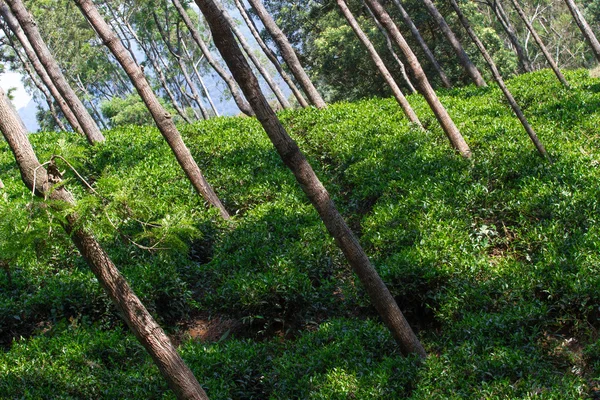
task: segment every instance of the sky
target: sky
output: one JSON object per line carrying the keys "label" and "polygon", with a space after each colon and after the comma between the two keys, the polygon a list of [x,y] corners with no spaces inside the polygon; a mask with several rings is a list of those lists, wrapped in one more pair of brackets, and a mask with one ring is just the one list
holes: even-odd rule
{"label": "sky", "polygon": [[0,75],[0,85],[5,92],[12,88],[17,88],[13,93],[14,98],[13,103],[17,109],[24,107],[28,104],[31,99],[30,95],[26,93],[21,80],[21,76],[19,73],[8,71]]}

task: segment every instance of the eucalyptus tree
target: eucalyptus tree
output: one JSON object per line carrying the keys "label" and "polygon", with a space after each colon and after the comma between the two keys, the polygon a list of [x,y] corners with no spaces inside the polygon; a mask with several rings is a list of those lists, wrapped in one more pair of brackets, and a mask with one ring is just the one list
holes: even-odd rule
{"label": "eucalyptus tree", "polygon": [[421,122],[392,76],[374,47],[354,17],[344,0],[336,0],[339,8],[358,38],[367,49],[378,70],[385,80],[391,89],[394,96],[406,115],[410,122],[417,124],[418,126],[422,128]]}
{"label": "eucalyptus tree", "polygon": [[98,241],[89,230],[84,227],[78,214],[72,210],[76,204],[74,196],[66,189],[60,173],[52,160],[46,170],[38,160],[18,116],[14,111],[1,88],[0,90],[0,129],[14,156],[25,185],[40,198],[52,200],[47,204],[64,215],[60,223],[109,297],[118,309],[120,314],[136,337],[150,355],[171,388],[179,399],[208,399],[206,394],[179,354],[167,335],[152,317]]}
{"label": "eucalyptus tree", "polygon": [[459,20],[477,47],[488,64],[493,77],[496,82],[502,91],[510,106],[517,117],[541,156],[551,160],[545,148],[523,113],[520,107],[505,84],[493,60],[487,51],[485,47],[471,26],[468,20],[463,13],[456,0],[449,0],[451,4],[458,16]]}
{"label": "eucalyptus tree", "polygon": [[574,20],[590,45],[591,48],[598,62],[600,62],[600,43],[593,32],[586,20],[574,1],[575,0],[564,0],[569,9],[569,10],[572,15]]}
{"label": "eucalyptus tree", "polygon": [[399,344],[403,354],[414,354],[425,358],[426,353],[418,339],[408,324],[393,297],[379,276],[356,238],[336,208],[327,191],[294,141],[287,133],[261,91],[258,81],[237,43],[230,25],[224,16],[222,8],[213,0],[195,0],[213,32],[214,42],[256,114],[258,119],[278,152],[282,160],[295,176],[301,187],[319,214],[329,232],[334,238],[366,289],[375,307]]}
{"label": "eucalyptus tree", "polygon": [[5,0],[16,19],[23,30],[36,55],[56,87],[69,106],[76,118],[89,143],[93,144],[104,141],[104,137],[94,120],[88,112],[64,76],[58,64],[45,44],[35,22],[26,9],[21,0]]}
{"label": "eucalyptus tree", "polygon": [[172,119],[171,115],[163,108],[151,88],[140,66],[136,64],[114,32],[103,18],[91,0],[74,0],[86,18],[105,44],[110,50],[126,72],[137,91],[149,110],[157,126],[173,152],[178,162],[197,192],[204,197],[207,202],[219,210],[221,216],[225,219],[230,219],[229,214],[212,188],[208,183],[184,142]]}

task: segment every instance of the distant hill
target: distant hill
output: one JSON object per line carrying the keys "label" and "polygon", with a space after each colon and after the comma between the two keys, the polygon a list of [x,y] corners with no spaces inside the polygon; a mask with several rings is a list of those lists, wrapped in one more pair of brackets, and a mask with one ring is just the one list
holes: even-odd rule
{"label": "distant hill", "polygon": [[29,132],[35,132],[39,129],[39,125],[36,118],[37,106],[34,100],[32,98],[27,104],[27,105],[17,110],[26,127]]}

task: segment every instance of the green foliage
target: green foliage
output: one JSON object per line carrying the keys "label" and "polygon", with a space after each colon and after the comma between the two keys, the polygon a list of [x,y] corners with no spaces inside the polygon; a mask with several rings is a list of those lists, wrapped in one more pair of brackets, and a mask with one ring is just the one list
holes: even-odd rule
{"label": "green foliage", "polygon": [[[474,151],[471,161],[456,156],[423,99],[412,95],[409,100],[429,131],[423,132],[410,125],[393,99],[333,104],[323,110],[310,109],[280,112],[281,120],[308,157],[431,355],[422,365],[402,357],[331,238],[254,118],[219,118],[180,128],[193,155],[234,217],[232,223],[224,223],[192,189],[161,136],[154,128],[127,126],[106,132],[107,141],[90,149],[82,138],[64,132],[30,136],[41,162],[58,153],[70,162],[98,194],[89,193],[64,161],[56,159],[79,203],[77,209],[147,306],[174,337],[182,340],[180,351],[212,398],[354,398],[377,399],[402,398],[582,398],[593,396],[599,372],[598,317],[600,274],[598,215],[600,84],[583,70],[566,72],[573,89],[564,89],[548,69],[509,80],[509,86],[553,158],[553,165],[541,160],[497,88],[467,88],[445,91],[441,98]],[[10,152],[1,143],[0,174],[6,187],[0,193],[0,255],[10,265],[11,279],[0,269],[0,338],[5,348],[0,357],[0,394],[8,398],[44,398],[52,385],[54,398],[172,398],[154,366],[126,328],[58,224],[60,213],[51,214],[21,183]],[[221,340],[212,344],[184,338],[185,324],[199,318],[234,319],[240,327],[220,334]]]}
{"label": "green foliage", "polygon": [[[100,107],[103,117],[109,120],[112,127],[116,127],[128,125],[147,126],[155,123],[148,109],[138,94],[133,93],[124,98],[114,97],[101,103]],[[177,122],[179,117],[176,116],[175,111],[170,107],[161,99],[159,99],[163,107],[168,110]]]}

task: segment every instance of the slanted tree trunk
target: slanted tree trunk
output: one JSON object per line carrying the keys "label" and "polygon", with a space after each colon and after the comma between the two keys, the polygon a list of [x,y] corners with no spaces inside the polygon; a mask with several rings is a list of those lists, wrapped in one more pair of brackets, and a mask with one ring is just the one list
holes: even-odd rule
{"label": "slanted tree trunk", "polygon": [[463,13],[455,0],[450,0],[450,2],[457,14],[461,23],[482,54],[488,65],[496,82],[502,91],[509,104],[541,156],[551,160],[545,148],[539,139],[523,113],[520,107],[506,86],[493,60],[487,51],[485,47],[474,31],[471,27],[469,22]]}
{"label": "slanted tree trunk", "polygon": [[254,22],[244,7],[240,0],[234,0],[236,6],[254,38],[257,42],[265,54],[269,59],[288,86],[294,95],[301,107],[308,107],[308,103],[289,75],[285,72],[276,56],[266,44],[260,35],[258,30]]}
{"label": "slanted tree trunk", "polygon": [[260,0],[248,0],[252,6],[265,27],[277,45],[283,58],[298,82],[301,86],[312,104],[318,108],[325,108],[326,104],[308,76],[302,66],[294,50],[288,40],[286,36],[277,25]]}
{"label": "slanted tree trunk", "polygon": [[220,8],[213,0],[196,0],[213,33],[214,41],[221,54],[254,110],[259,120],[283,161],[294,174],[301,187],[316,209],[331,235],[333,236],[364,285],[372,300],[374,305],[400,345],[403,354],[415,353],[421,357],[426,357],[425,351],[405,319],[389,291],[371,264],[356,238],[339,213],[330,197],[297,145],[288,135],[262,93],[256,78],[238,46],[229,25]]}
{"label": "slanted tree trunk", "polygon": [[395,51],[391,40],[388,34],[383,27],[375,17],[371,10],[368,6],[363,0],[363,4],[371,16],[376,25],[378,29],[385,38],[387,48],[400,68],[401,74],[405,82],[409,88],[411,94],[417,92],[413,85],[408,75],[404,64],[399,57]]}
{"label": "slanted tree trunk", "polygon": [[568,7],[576,23],[590,45],[596,58],[599,63],[600,61],[600,44],[587,22],[574,1],[572,0],[564,0]]}
{"label": "slanted tree trunk", "polygon": [[366,35],[362,30],[344,0],[337,0],[337,3],[343,15],[359,39],[367,49],[372,59],[380,73],[392,91],[394,96],[409,120],[421,127],[423,126],[412,108],[390,73],[374,47]]}
{"label": "slanted tree trunk", "polygon": [[239,88],[229,73],[215,60],[206,44],[202,39],[198,31],[185,10],[179,0],[172,0],[173,3],[191,34],[194,40],[210,65],[225,82],[227,85],[240,111],[247,115],[251,116],[254,115],[251,108],[240,93]]}
{"label": "slanted tree trunk", "polygon": [[501,0],[488,0],[487,2],[488,6],[492,9],[507,35],[516,52],[520,67],[525,72],[532,72],[533,70],[527,53],[522,47],[514,29],[500,1]]}
{"label": "slanted tree trunk", "polygon": [[[4,21],[20,43],[26,55],[32,66],[57,103],[63,114],[74,131],[83,134],[82,130],[77,119],[54,84],[38,58],[27,37],[21,28],[18,22],[11,12],[9,8],[4,2],[0,0],[0,13]],[[8,32],[5,32],[6,36],[10,36]]]}
{"label": "slanted tree trunk", "polygon": [[523,10],[519,4],[517,0],[511,0],[514,7],[521,19],[524,23],[538,45],[542,51],[547,61],[551,67],[558,79],[565,87],[569,88],[569,84],[564,77],[554,59],[547,49],[545,45],[540,37],[537,33],[532,24],[527,18]]}
{"label": "slanted tree trunk", "polygon": [[[219,116],[220,115],[213,101],[209,92],[199,71],[197,66],[201,62],[204,57],[203,55],[198,61],[194,62],[193,56],[189,51],[184,41],[179,37],[178,39],[185,53],[186,57],[188,61],[192,66],[195,76],[198,81],[211,108],[215,116]],[[177,32],[180,34],[180,31]]]}
{"label": "slanted tree trunk", "polygon": [[413,74],[418,91],[424,96],[442,128],[448,137],[453,147],[457,149],[463,157],[467,158],[471,156],[471,152],[467,144],[456,126],[444,107],[439,100],[428,80],[419,62],[410,47],[389,15],[377,0],[365,0],[373,13],[385,29],[401,50]]}
{"label": "slanted tree trunk", "polygon": [[21,0],[6,0],[13,14],[19,23],[41,63],[60,93],[71,109],[90,144],[94,144],[105,140],[99,128],[63,75],[56,61],[45,44],[32,17],[27,11]]}
{"label": "slanted tree trunk", "polygon": [[[117,307],[121,315],[140,343],[144,346],[179,399],[209,399],[165,333],[152,317],[96,239],[82,225],[77,214],[70,212],[61,224],[110,298]],[[45,170],[39,162],[27,137],[26,133],[21,127],[18,116],[13,112],[3,91],[0,88],[0,128],[14,155],[25,185],[42,198],[48,198],[53,201],[50,205],[64,211],[59,203],[65,203],[70,207],[75,205],[74,197],[62,184],[61,176],[56,167]]]}
{"label": "slanted tree trunk", "polygon": [[460,63],[474,83],[479,87],[484,87],[488,85],[485,82],[477,68],[466,53],[462,45],[446,22],[444,18],[440,13],[437,8],[431,0],[422,0],[429,13],[432,17],[454,50]]}
{"label": "slanted tree trunk", "polygon": [[441,80],[443,86],[447,88],[453,87],[452,86],[447,76],[439,64],[437,60],[421,35],[418,29],[405,9],[402,4],[400,0],[393,0],[394,4],[400,12],[402,18],[404,22],[409,28],[413,36],[417,41],[428,59],[436,71]]}
{"label": "slanted tree trunk", "polygon": [[223,219],[229,219],[230,216],[210,185],[209,185],[185,144],[170,115],[162,106],[154,94],[140,67],[134,61],[95,7],[91,0],[75,0],[83,14],[118,61],[129,76],[138,93],[148,108],[160,131],[172,150],[178,162],[197,192],[203,196],[205,200],[218,209]]}

